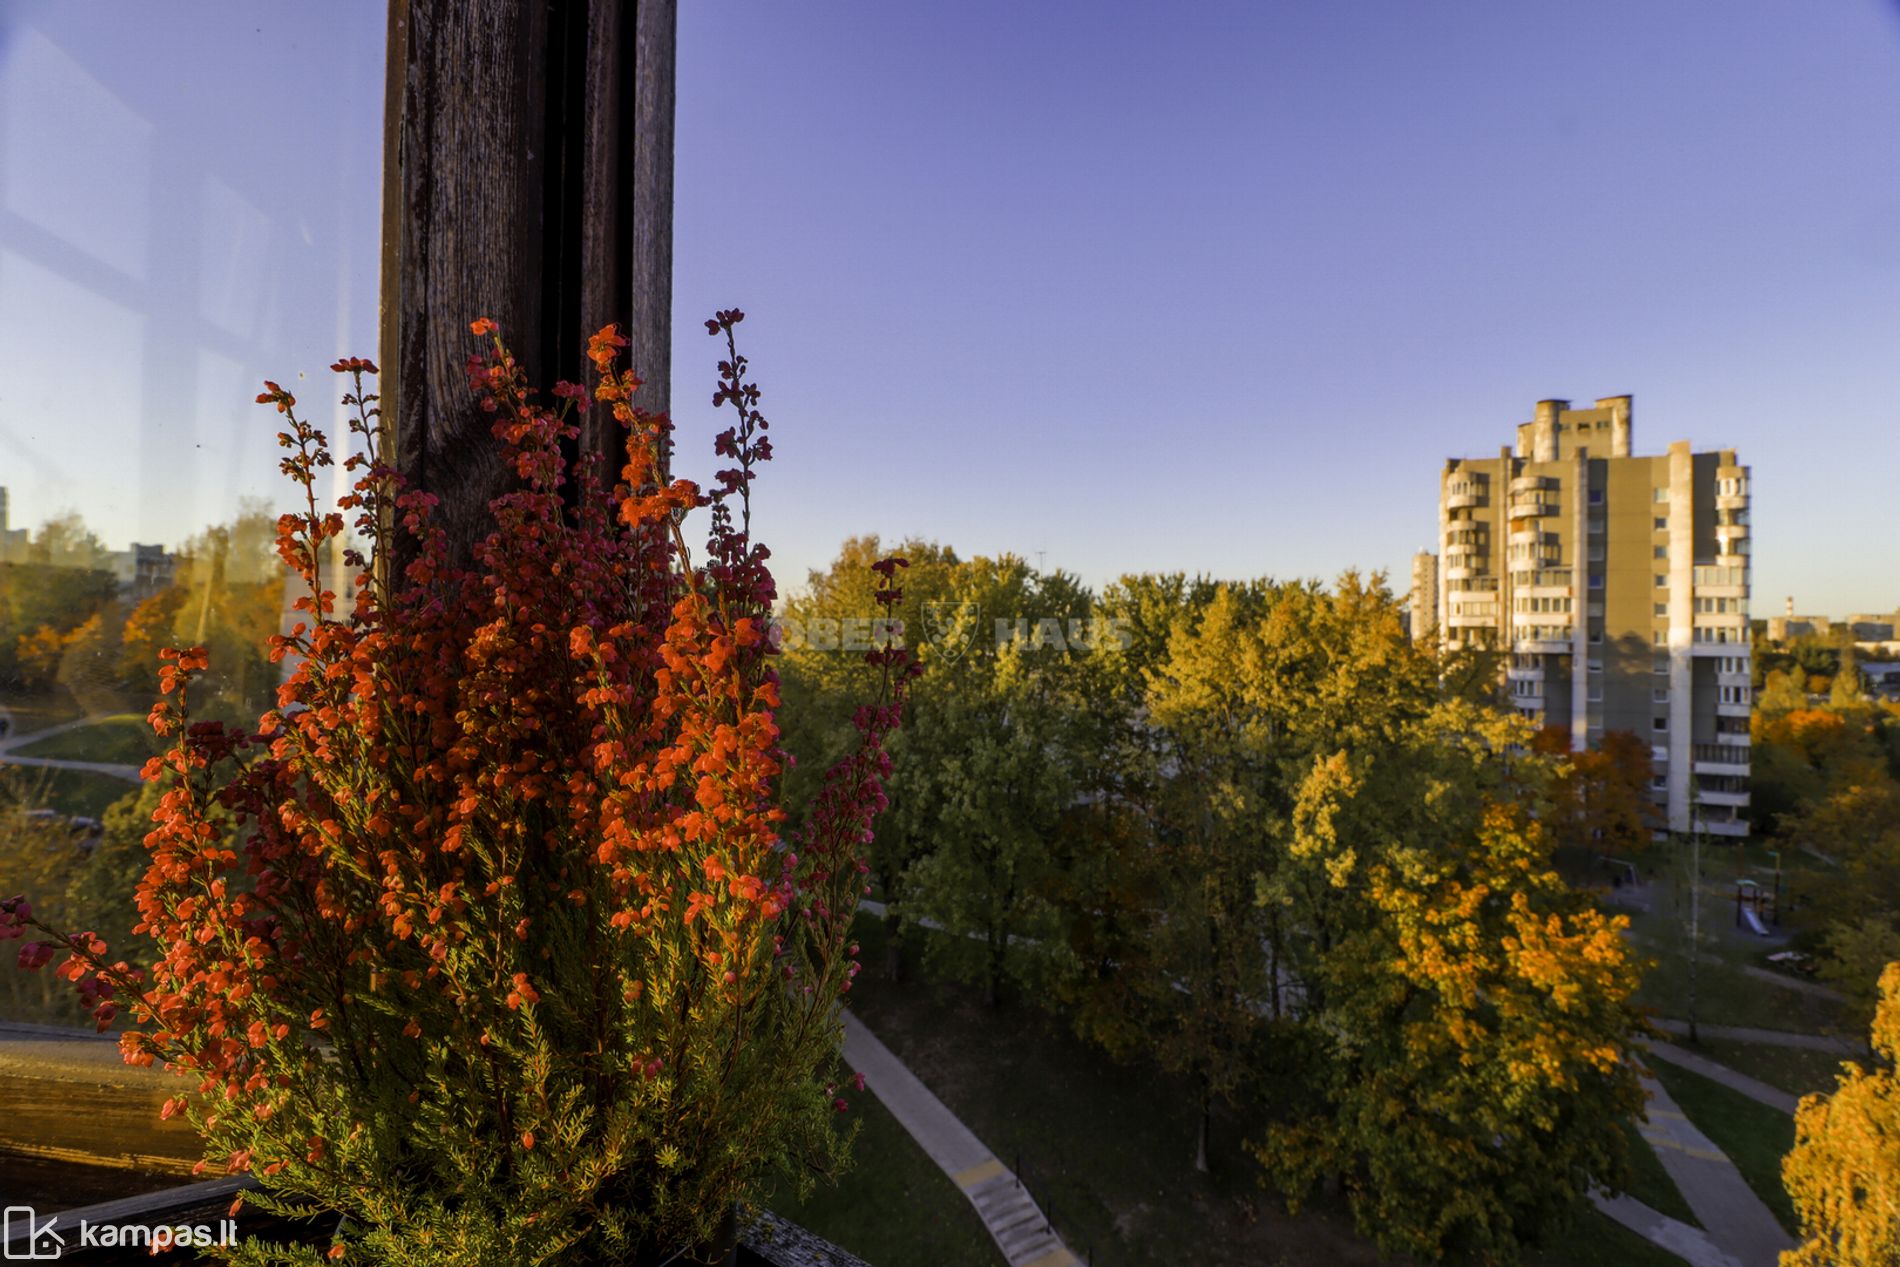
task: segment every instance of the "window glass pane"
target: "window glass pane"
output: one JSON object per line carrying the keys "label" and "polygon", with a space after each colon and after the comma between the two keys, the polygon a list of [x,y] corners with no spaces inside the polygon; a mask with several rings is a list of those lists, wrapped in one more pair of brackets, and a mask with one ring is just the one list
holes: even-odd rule
{"label": "window glass pane", "polygon": [[[298,394],[303,412],[333,436],[342,431],[332,360],[376,353],[385,13],[380,3],[260,6],[213,2],[171,6],[92,0],[83,4],[18,4],[0,8],[0,344],[7,352],[0,399],[0,701],[17,735],[74,716],[145,715],[154,693],[157,646],[203,642],[213,648],[216,695],[210,714],[253,718],[270,703],[278,669],[261,660],[265,639],[281,625],[286,573],[271,547],[276,513],[289,507],[289,485],[278,470],[278,414],[254,401],[266,376]],[[129,765],[138,742],[92,727],[66,738],[61,753]],[[22,666],[18,641],[47,628],[65,640],[43,665]],[[320,475],[332,497],[342,485],[342,463]]]}

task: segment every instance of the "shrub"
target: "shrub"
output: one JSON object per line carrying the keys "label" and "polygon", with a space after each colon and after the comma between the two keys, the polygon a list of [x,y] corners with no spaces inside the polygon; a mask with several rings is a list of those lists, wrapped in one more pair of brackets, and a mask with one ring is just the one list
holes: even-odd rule
{"label": "shrub", "polygon": [[[614,364],[624,342],[610,326],[589,343],[597,385],[558,384],[551,404],[539,400],[488,320],[473,325],[491,339],[468,373],[519,483],[491,504],[494,526],[467,567],[452,561],[426,492],[405,490],[384,457],[368,361],[338,362],[364,455],[348,458],[357,490],[343,501],[371,553],[344,556],[360,573],[353,611],[343,617],[322,566],[344,516],[319,510],[313,485],[331,452],[275,383],[259,399],[282,414],[283,470],[301,487],[304,509],[279,520],[279,552],[309,583],[304,622],[272,647],[297,665],[254,734],[191,718],[187,703],[208,662],[202,648],[168,652],[154,725],[174,743],[146,772],[165,783],[138,909],[160,957],[129,999],[143,1027],[124,1036],[126,1058],[195,1077],[193,1089],[166,1105],[202,1129],[210,1168],[260,1176],[256,1203],[278,1214],[343,1213],[329,1257],[401,1263],[623,1262],[708,1241],[741,1198],[776,1168],[803,1184],[840,1160],[837,1003],[858,969],[848,933],[911,660],[901,649],[873,651],[881,692],[856,714],[857,746],[827,777],[808,826],[795,841],[781,835],[778,693],[766,625],[775,586],[750,526],[750,484],[771,448],[728,312],[707,325],[728,344],[715,401],[738,415],[715,446],[731,463],[709,492],[669,477],[670,423],[630,406],[638,380]],[[92,933],[30,941],[22,961],[63,960],[105,1026],[133,978]],[[631,436],[619,484],[562,455],[582,410],[609,409]],[[694,564],[680,528],[686,511],[711,508],[707,561]],[[316,1261],[315,1249],[246,1243],[240,1261]],[[896,602],[894,558],[878,563],[880,603]],[[15,899],[0,926],[43,927]]]}

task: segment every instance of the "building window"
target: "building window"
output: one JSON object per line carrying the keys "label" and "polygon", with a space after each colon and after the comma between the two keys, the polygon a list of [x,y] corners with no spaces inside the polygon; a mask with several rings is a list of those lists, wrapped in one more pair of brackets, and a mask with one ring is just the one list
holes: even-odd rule
{"label": "building window", "polygon": [[1667,656],[1658,656],[1654,658],[1653,669],[1653,673],[1657,675],[1667,675],[1670,670],[1670,664]]}
{"label": "building window", "polygon": [[1669,502],[1670,498],[1670,490],[1666,487],[1658,487],[1653,490],[1653,501],[1660,504],[1665,504]]}
{"label": "building window", "polygon": [[1601,627],[1593,625],[1588,629],[1588,643],[1593,644],[1601,644],[1603,640],[1603,635]]}
{"label": "building window", "polygon": [[1654,529],[1658,531],[1666,531],[1668,527],[1668,521],[1666,517],[1660,516],[1654,518],[1653,523]]}
{"label": "building window", "polygon": [[1604,490],[1600,488],[1591,488],[1588,492],[1588,504],[1593,505],[1602,505],[1604,501]]}
{"label": "building window", "polygon": [[1587,702],[1594,703],[1601,703],[1603,699],[1603,686],[1599,683],[1591,683],[1587,689]]}
{"label": "building window", "polygon": [[1667,716],[1655,716],[1652,720],[1652,729],[1659,732],[1668,730],[1669,722]]}
{"label": "building window", "polygon": [[1657,629],[1653,631],[1653,645],[1658,646],[1667,646],[1668,631],[1665,629]]}
{"label": "building window", "polygon": [[1663,589],[1668,588],[1669,580],[1667,574],[1656,574],[1654,577],[1654,587],[1658,589]]}
{"label": "building window", "polygon": [[1603,574],[1599,573],[1593,573],[1588,576],[1587,585],[1588,589],[1593,590],[1603,590],[1605,582]]}
{"label": "building window", "polygon": [[1653,607],[1653,614],[1659,618],[1666,618],[1668,615],[1668,603],[1656,603]]}
{"label": "building window", "polygon": [[1668,751],[1666,747],[1661,745],[1652,745],[1652,762],[1657,765],[1666,765],[1668,761]]}
{"label": "building window", "polygon": [[1668,688],[1659,687],[1652,689],[1652,702],[1666,704],[1669,702],[1669,692]]}
{"label": "building window", "polygon": [[1653,557],[1659,560],[1668,558],[1668,546],[1659,544],[1653,547]]}
{"label": "building window", "polygon": [[1592,658],[1587,661],[1587,671],[1593,673],[1601,673],[1603,670],[1603,663],[1602,659]]}

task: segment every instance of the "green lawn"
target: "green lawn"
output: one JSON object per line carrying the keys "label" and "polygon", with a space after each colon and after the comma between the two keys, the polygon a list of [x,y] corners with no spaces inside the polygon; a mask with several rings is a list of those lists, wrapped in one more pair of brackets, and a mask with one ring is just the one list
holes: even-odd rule
{"label": "green lawn", "polygon": [[139,784],[112,776],[83,771],[57,770],[28,767],[12,767],[19,779],[18,785],[30,806],[51,808],[66,814],[99,817],[116,801],[139,790]]}
{"label": "green lawn", "polygon": [[1693,1226],[1701,1226],[1693,1211],[1651,1146],[1634,1131],[1630,1131],[1631,1144],[1632,1178],[1627,1193],[1663,1214]]}
{"label": "green lawn", "polygon": [[862,1124],[855,1141],[853,1166],[834,1186],[822,1183],[801,1203],[787,1184],[761,1198],[760,1204],[879,1267],[901,1267],[918,1262],[951,1267],[1003,1267],[1004,1260],[972,1206],[873,1095],[854,1096],[850,1116]]}
{"label": "green lawn", "polygon": [[[1295,1216],[1258,1182],[1259,1166],[1241,1146],[1248,1125],[1229,1115],[1216,1115],[1211,1145],[1212,1174],[1197,1174],[1191,1166],[1195,1126],[1190,1088],[1152,1068],[1115,1064],[1035,1006],[1016,1000],[990,1010],[975,991],[916,978],[894,987],[876,966],[860,977],[848,1000],[856,1013],[1007,1164],[1017,1168],[1074,1253],[1104,1267],[1170,1267],[1182,1263],[1257,1263],[1278,1267],[1341,1267],[1393,1263],[1356,1232],[1343,1208],[1320,1199]],[[1585,1211],[1574,1230],[1526,1260],[1537,1267],[1680,1267],[1680,1259],[1651,1247],[1595,1211]],[[1670,1182],[1640,1169],[1637,1195],[1679,1218],[1687,1209]],[[862,918],[857,926],[866,964],[883,965],[882,924]],[[913,1251],[908,1261],[934,1261]]]}
{"label": "green lawn", "polygon": [[161,743],[143,715],[120,714],[99,719],[86,726],[58,734],[14,750],[18,756],[140,765],[161,749]]}
{"label": "green lawn", "polygon": [[1793,1118],[1695,1073],[1658,1061],[1655,1066],[1656,1076],[1685,1113],[1735,1165],[1744,1179],[1790,1232],[1798,1230],[1793,1208],[1780,1179],[1781,1158],[1794,1146]]}
{"label": "green lawn", "polygon": [[[1791,1032],[1814,1033],[1839,1033],[1847,1021],[1841,1006],[1833,1001],[1746,976],[1738,970],[1739,962],[1699,962],[1694,983],[1697,1019],[1702,1023],[1752,1027]],[[1636,997],[1665,1018],[1688,1019],[1691,984],[1686,945],[1660,940],[1643,940],[1635,947],[1641,954],[1655,961]],[[1732,950],[1722,939],[1711,939],[1704,952]]]}
{"label": "green lawn", "polygon": [[1570,1232],[1556,1238],[1556,1243],[1538,1252],[1527,1254],[1524,1261],[1527,1267],[1684,1267],[1685,1260],[1658,1247],[1600,1213],[1590,1210]]}
{"label": "green lawn", "polygon": [[1840,1063],[1849,1058],[1826,1052],[1705,1037],[1697,1044],[1688,1044],[1685,1038],[1677,1040],[1684,1046],[1739,1072],[1796,1095],[1833,1092],[1836,1086]]}
{"label": "green lawn", "polygon": [[62,689],[49,693],[0,698],[0,708],[5,708],[12,716],[14,727],[12,734],[26,734],[77,719],[84,715],[84,710]]}

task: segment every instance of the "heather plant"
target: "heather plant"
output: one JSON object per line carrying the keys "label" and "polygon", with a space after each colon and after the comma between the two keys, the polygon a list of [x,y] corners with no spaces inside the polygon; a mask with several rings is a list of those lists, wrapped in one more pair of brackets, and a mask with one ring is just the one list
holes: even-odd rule
{"label": "heather plant", "polygon": [[[339,361],[361,454],[347,459],[358,540],[354,609],[343,615],[325,565],[346,518],[319,510],[314,483],[333,456],[276,383],[258,398],[282,415],[283,471],[302,489],[303,509],[279,520],[278,551],[308,582],[302,622],[272,645],[297,666],[253,732],[192,718],[190,703],[208,662],[203,649],[168,650],[153,725],[173,743],[146,771],[164,785],[137,907],[159,955],[148,980],[113,962],[99,936],[53,932],[19,898],[0,905],[0,934],[36,933],[20,956],[76,980],[103,1028],[125,1001],[140,1024],[122,1040],[128,1062],[162,1062],[192,1082],[165,1110],[187,1115],[207,1141],[203,1170],[257,1175],[252,1202],[280,1215],[324,1214],[338,1230],[324,1248],[246,1242],[238,1262],[527,1263],[654,1262],[713,1239],[743,1197],[780,1171],[802,1186],[841,1161],[838,1003],[858,969],[849,933],[911,661],[900,648],[870,652],[878,693],[854,715],[855,745],[826,776],[802,830],[783,830],[777,686],[767,625],[775,585],[750,522],[750,486],[771,448],[731,311],[706,324],[726,345],[714,402],[737,416],[715,445],[728,464],[708,491],[670,475],[671,423],[630,405],[638,380],[615,363],[625,341],[609,326],[588,345],[598,381],[536,396],[489,320],[468,375],[516,478],[468,567],[453,561],[426,492],[406,489],[385,458],[369,362]],[[562,455],[585,409],[609,410],[630,437],[618,483]],[[705,561],[694,563],[681,523],[703,507],[712,521]],[[895,605],[897,558],[876,563],[878,603]]]}

